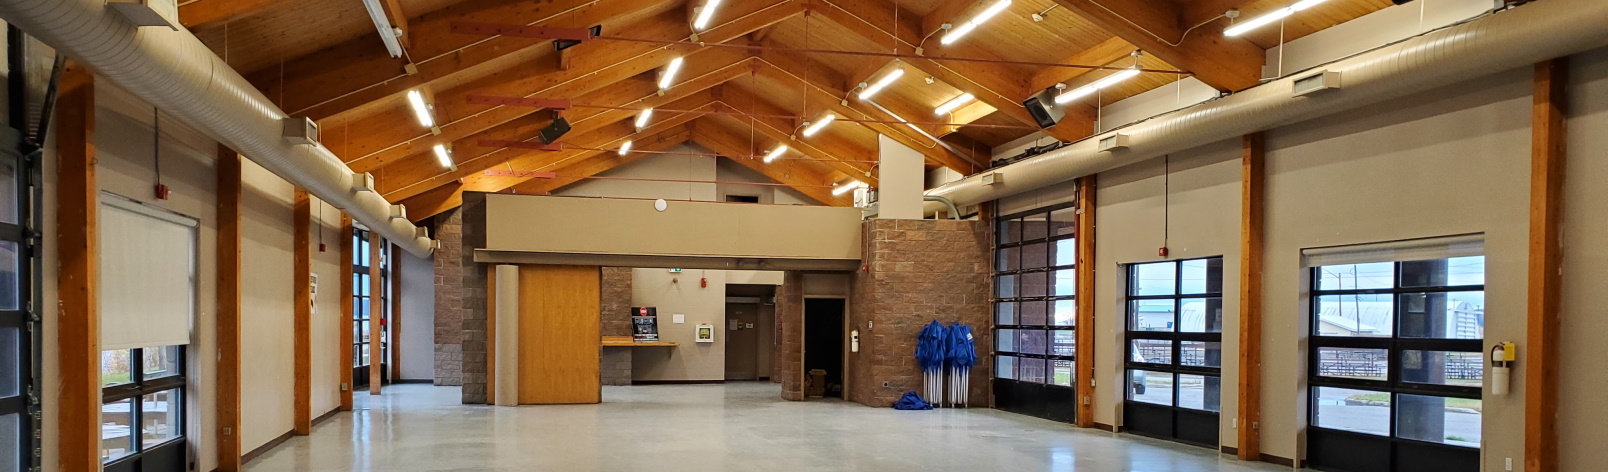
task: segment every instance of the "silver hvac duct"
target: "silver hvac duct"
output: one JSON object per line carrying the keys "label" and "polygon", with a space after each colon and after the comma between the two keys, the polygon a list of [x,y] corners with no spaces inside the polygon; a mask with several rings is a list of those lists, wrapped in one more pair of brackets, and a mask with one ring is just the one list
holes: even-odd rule
{"label": "silver hvac duct", "polygon": [[0,0],[0,17],[108,79],[283,178],[349,213],[352,217],[409,252],[422,257],[432,253],[431,239],[420,236],[415,226],[403,218],[391,219],[391,205],[374,191],[354,191],[352,171],[323,145],[294,144],[282,137],[282,121],[287,115],[188,31],[157,27],[136,28],[119,14],[107,8],[105,0]]}
{"label": "silver hvac duct", "polygon": [[[924,195],[946,197],[957,205],[971,205],[1010,196],[1190,148],[1414,94],[1496,72],[1518,68],[1608,45],[1608,0],[1544,0],[1432,32],[1208,102],[1165,114],[1130,126],[1091,137],[1056,150],[928,190]],[[1321,70],[1338,73],[1341,87],[1301,96],[1293,95],[1293,81]],[[1127,137],[1126,149],[1098,152],[1098,142],[1119,133]],[[1001,174],[992,185],[984,185],[982,176],[992,173]],[[941,210],[943,204],[928,202],[925,209],[929,214]]]}

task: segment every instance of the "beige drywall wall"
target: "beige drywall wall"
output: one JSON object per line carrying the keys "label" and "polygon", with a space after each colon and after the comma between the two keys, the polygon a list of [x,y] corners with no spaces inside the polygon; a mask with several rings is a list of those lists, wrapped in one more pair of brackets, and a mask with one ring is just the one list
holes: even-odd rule
{"label": "beige drywall wall", "polygon": [[805,259],[858,259],[860,254],[859,209],[835,207],[766,205],[707,202],[669,202],[666,212],[656,211],[652,201],[639,200],[494,194],[486,195],[487,250],[565,253],[750,257]]}
{"label": "beige drywall wall", "polygon": [[[633,306],[656,306],[661,340],[679,343],[675,348],[638,348],[633,355],[633,381],[724,381],[725,353],[725,286],[727,282],[725,271],[689,269],[681,273],[672,273],[664,269],[634,269],[632,287]],[[702,322],[714,327],[714,343],[696,343],[694,330]],[[673,323],[675,314],[684,314],[684,324]],[[707,278],[707,287],[700,283]]]}
{"label": "beige drywall wall", "polygon": [[[351,368],[342,364],[341,355],[342,343],[340,337],[342,326],[342,305],[351,301],[341,296],[340,287],[343,267],[350,267],[350,262],[342,260],[341,253],[340,211],[315,197],[311,201],[313,223],[310,227],[310,248],[313,274],[317,276],[317,292],[314,296],[314,310],[311,315],[311,392],[310,415],[315,419],[339,407],[341,370]],[[321,253],[320,244],[324,246]]]}
{"label": "beige drywall wall", "polygon": [[1608,332],[1608,316],[1603,316],[1603,307],[1608,305],[1608,291],[1603,290],[1603,281],[1608,279],[1608,188],[1601,184],[1608,181],[1608,161],[1604,154],[1608,147],[1608,48],[1573,57],[1569,93],[1567,132],[1568,172],[1565,183],[1563,234],[1565,274],[1563,289],[1560,380],[1559,453],[1561,470],[1595,470],[1608,463],[1608,453],[1603,447],[1608,410],[1602,406],[1603,392],[1608,392],[1608,379],[1601,367],[1604,358],[1603,335]]}
{"label": "beige drywall wall", "polygon": [[[698,146],[685,144],[666,151],[679,154],[654,154],[646,155],[630,164],[599,173],[596,178],[584,180],[560,189],[554,195],[650,199],[664,198],[668,200],[717,201],[716,178],[716,159],[711,151]],[[673,182],[664,180],[696,181],[692,182]],[[622,179],[653,179],[649,180],[626,180]]]}
{"label": "beige drywall wall", "polygon": [[879,184],[877,191],[877,206],[878,218],[896,219],[922,219],[924,215],[922,208],[924,204],[922,193],[925,189],[926,175],[924,171],[925,157],[914,149],[904,145],[884,135],[878,134],[878,152],[879,159],[877,167]]}
{"label": "beige drywall wall", "polygon": [[[1125,397],[1124,366],[1125,353],[1125,269],[1116,264],[1124,264],[1223,256],[1223,316],[1224,324],[1220,435],[1223,445],[1236,445],[1232,420],[1237,411],[1237,377],[1239,261],[1240,227],[1240,141],[1231,139],[1166,157],[1099,174],[1096,215],[1096,347],[1095,423],[1122,425],[1122,403]],[[1161,258],[1157,250],[1166,245],[1169,255]]]}
{"label": "beige drywall wall", "polygon": [[[187,367],[193,385],[210,386],[216,375],[214,357],[203,355],[215,351],[216,265],[215,142],[168,116],[161,121],[162,182],[171,189],[169,200],[154,199],[155,174],[153,158],[153,112],[149,105],[105,81],[96,80],[96,119],[97,175],[100,189],[197,219],[197,303]],[[43,303],[46,322],[43,347],[45,415],[44,446],[46,471],[55,465],[56,414],[57,378],[54,303]],[[47,148],[44,193],[47,205],[43,279],[45,300],[54,300],[57,265],[54,222],[55,198],[55,155]],[[186,410],[188,431],[211,431],[214,425],[215,398],[210,388],[189,388],[185,393],[190,401]],[[209,469],[215,466],[215,445],[207,435],[191,434],[189,440],[198,455],[198,466]]]}
{"label": "beige drywall wall", "polygon": [[727,159],[719,159],[716,163],[716,194],[715,201],[725,201],[728,195],[758,196],[759,203],[768,204],[801,205],[819,205],[814,200],[789,187],[776,185],[775,181],[755,171]]}
{"label": "beige drywall wall", "polygon": [[[1486,341],[1525,339],[1526,262],[1531,83],[1529,69],[1503,72],[1431,92],[1268,132],[1263,327],[1262,452],[1292,458],[1301,453],[1301,433],[1306,423],[1304,335],[1308,330],[1300,249],[1471,233],[1485,234],[1486,268]],[[1522,461],[1523,362],[1514,372],[1513,395],[1504,398],[1486,397],[1483,406],[1484,465],[1487,470],[1501,470],[1504,457]]]}
{"label": "beige drywall wall", "polygon": [[404,251],[396,251],[402,288],[399,318],[400,331],[401,379],[410,380],[430,380],[434,378],[434,262],[432,258],[420,258]]}
{"label": "beige drywall wall", "polygon": [[293,268],[293,185],[247,159],[242,163],[241,262],[242,279],[241,340],[241,403],[241,426],[242,452],[250,451],[293,429],[293,313],[294,305]]}

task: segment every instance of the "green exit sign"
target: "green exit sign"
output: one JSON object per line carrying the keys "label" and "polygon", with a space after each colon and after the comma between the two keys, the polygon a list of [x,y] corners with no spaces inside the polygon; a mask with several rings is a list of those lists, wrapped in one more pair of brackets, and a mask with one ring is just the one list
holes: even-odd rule
{"label": "green exit sign", "polygon": [[682,273],[684,269],[677,268],[668,269],[670,273]]}

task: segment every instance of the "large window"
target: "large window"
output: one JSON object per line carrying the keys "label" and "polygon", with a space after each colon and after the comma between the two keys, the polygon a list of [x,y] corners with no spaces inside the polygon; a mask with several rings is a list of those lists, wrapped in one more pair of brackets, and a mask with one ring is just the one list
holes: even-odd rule
{"label": "large window", "polygon": [[1421,464],[1432,464],[1438,470],[1476,470],[1481,433],[1485,264],[1483,255],[1434,259],[1326,265],[1311,268],[1310,415],[1309,454],[1314,466],[1335,470],[1420,470]]}
{"label": "large window", "polygon": [[0,127],[0,170],[0,470],[28,470],[37,462],[35,436],[40,399],[37,389],[39,330],[38,320],[33,314],[40,308],[33,301],[39,297],[34,277],[40,270],[35,252],[39,238],[30,235],[37,213],[38,176],[34,170],[39,154],[35,152],[25,155],[18,150],[22,145],[15,129]]}
{"label": "large window", "polygon": [[1126,392],[1124,427],[1132,432],[1216,447],[1218,443],[1218,417],[1221,401],[1223,258],[1208,258],[1127,265],[1125,371],[1123,380]]}
{"label": "large window", "polygon": [[1076,406],[1075,350],[1076,308],[1075,304],[1076,210],[1068,204],[998,218],[996,222],[995,281],[995,308],[996,408],[1070,422]]}
{"label": "large window", "polygon": [[[354,230],[353,311],[353,386],[368,384],[371,362],[379,362],[382,366],[386,365],[388,342],[384,320],[390,319],[390,286],[388,274],[389,254],[386,248],[390,245],[382,243],[377,247],[370,242],[371,231],[359,228]],[[373,293],[370,269],[371,251],[379,251],[380,259],[379,275],[380,281],[380,292]],[[380,320],[375,323],[378,327],[371,327],[371,304],[376,304],[382,311]],[[372,352],[371,335],[380,335],[380,353]],[[388,372],[382,367],[382,384],[387,378]]]}
{"label": "large window", "polygon": [[182,467],[185,462],[183,389],[185,385],[183,345],[102,351],[101,376],[103,385],[101,419],[101,453],[108,471],[175,470],[172,466]]}

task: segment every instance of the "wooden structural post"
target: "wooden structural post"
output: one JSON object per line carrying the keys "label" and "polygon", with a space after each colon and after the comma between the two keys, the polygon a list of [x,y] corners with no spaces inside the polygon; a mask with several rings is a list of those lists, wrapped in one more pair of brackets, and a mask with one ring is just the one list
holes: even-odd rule
{"label": "wooden structural post", "polygon": [[1095,235],[1095,212],[1097,184],[1097,176],[1089,175],[1077,179],[1076,260],[1075,272],[1076,314],[1076,352],[1075,361],[1078,402],[1075,422],[1078,427],[1093,427],[1093,392],[1095,365]]}
{"label": "wooden structural post", "polygon": [[241,221],[242,208],[241,157],[234,151],[221,145],[217,149],[217,249],[217,362],[215,388],[217,416],[217,428],[216,432],[218,472],[237,472],[241,469],[242,445],[239,438],[241,423],[241,362],[240,353],[241,333],[240,326],[242,302]]}
{"label": "wooden structural post", "polygon": [[340,234],[339,249],[341,258],[338,265],[341,269],[339,282],[340,300],[340,344],[337,348],[339,363],[337,370],[339,374],[339,407],[341,411],[351,411],[353,407],[353,387],[355,334],[354,313],[354,270],[355,266],[354,229],[352,218],[343,211],[340,216]]}
{"label": "wooden structural post", "polygon": [[58,470],[99,470],[101,465],[101,396],[98,294],[97,176],[96,172],[94,75],[80,63],[68,62],[60,77],[60,93],[56,108],[58,168],[56,227],[59,258],[57,316],[56,326],[59,397],[51,400],[59,401],[57,424]]}
{"label": "wooden structural post", "polygon": [[402,271],[399,264],[399,259],[402,252],[400,247],[393,244],[390,251],[392,255],[390,276],[391,288],[391,296],[390,301],[392,317],[385,322],[388,329],[390,361],[390,375],[394,382],[401,379],[401,354],[402,350],[401,339],[402,281]]}
{"label": "wooden structural post", "polygon": [[1519,361],[1525,370],[1525,387],[1524,470],[1528,472],[1552,472],[1558,470],[1557,435],[1559,368],[1559,345],[1563,253],[1561,224],[1563,216],[1563,192],[1565,173],[1565,88],[1568,81],[1566,59],[1560,58],[1536,64],[1532,116],[1532,148],[1528,258],[1527,346],[1520,347],[1525,353]]}
{"label": "wooden structural post", "polygon": [[312,390],[311,381],[312,370],[311,335],[312,296],[311,287],[311,197],[305,189],[298,188],[294,191],[293,204],[294,253],[293,260],[294,295],[293,324],[293,376],[294,396],[293,428],[296,435],[310,435],[312,426],[311,401]]}
{"label": "wooden structural post", "polygon": [[380,300],[384,292],[384,288],[381,276],[382,272],[380,267],[384,245],[384,240],[376,232],[370,231],[369,258],[369,305],[370,313],[368,324],[370,355],[370,368],[369,390],[371,395],[380,395],[383,377],[382,334],[384,304]]}
{"label": "wooden structural post", "polygon": [[1259,440],[1261,371],[1261,342],[1263,263],[1264,195],[1265,172],[1264,167],[1265,144],[1263,134],[1259,132],[1242,137],[1242,185],[1239,339],[1238,357],[1237,456],[1240,460],[1260,460]]}

